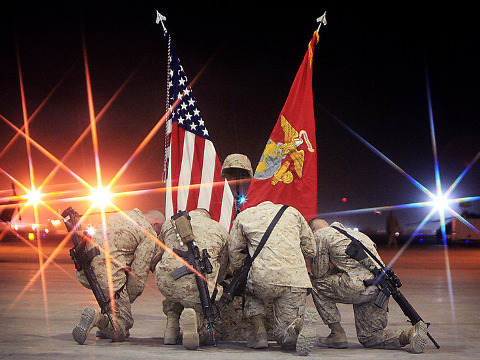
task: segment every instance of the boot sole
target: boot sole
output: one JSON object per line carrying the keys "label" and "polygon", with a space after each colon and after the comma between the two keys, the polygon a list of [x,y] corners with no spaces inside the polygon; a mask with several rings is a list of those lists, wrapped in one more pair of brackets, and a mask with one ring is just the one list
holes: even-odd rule
{"label": "boot sole", "polygon": [[410,343],[410,351],[413,353],[421,353],[423,352],[427,342],[427,328],[426,324],[422,321],[419,321],[415,326],[415,332],[412,339]]}
{"label": "boot sole", "polygon": [[194,309],[187,308],[183,310],[180,318],[181,322],[181,326],[183,330],[183,346],[188,350],[196,350],[199,346],[199,338],[197,321],[197,317]]}
{"label": "boot sole", "polygon": [[95,309],[87,307],[83,310],[79,324],[73,329],[72,334],[75,341],[79,344],[84,344],[88,334],[92,328],[95,317]]}
{"label": "boot sole", "polygon": [[303,316],[303,323],[302,328],[298,336],[296,344],[296,353],[301,356],[307,356],[313,348],[315,344],[316,338],[316,330],[317,314],[316,310],[311,308],[307,308]]}

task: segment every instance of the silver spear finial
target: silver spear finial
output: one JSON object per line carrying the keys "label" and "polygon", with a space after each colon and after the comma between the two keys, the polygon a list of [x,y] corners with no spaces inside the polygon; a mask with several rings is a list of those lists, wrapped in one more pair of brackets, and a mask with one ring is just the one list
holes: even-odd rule
{"label": "silver spear finial", "polygon": [[317,22],[319,22],[319,25],[317,29],[317,31],[318,33],[320,29],[322,25],[327,25],[326,14],[326,10],[323,15],[321,17],[317,18]]}

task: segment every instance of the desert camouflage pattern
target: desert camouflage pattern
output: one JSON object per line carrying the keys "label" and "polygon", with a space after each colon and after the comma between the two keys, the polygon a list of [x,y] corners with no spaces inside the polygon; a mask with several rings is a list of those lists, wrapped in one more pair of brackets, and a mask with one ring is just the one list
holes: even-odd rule
{"label": "desert camouflage pattern", "polygon": [[[229,341],[247,341],[252,337],[253,331],[253,327],[251,321],[244,315],[242,306],[243,302],[242,297],[235,297],[233,301],[221,312],[221,316],[224,336],[223,339]],[[266,299],[262,310],[265,314],[265,325],[267,332],[267,338],[270,342],[275,340],[273,332],[274,327],[273,303],[272,299]]]}
{"label": "desert camouflage pattern", "polygon": [[294,320],[304,315],[307,292],[306,288],[291,287],[265,284],[255,284],[255,286],[249,287],[246,296],[244,313],[246,318],[250,320],[253,316],[260,315],[268,319],[267,313],[268,307],[265,301],[270,299],[273,303],[273,315],[274,321],[273,334],[273,339],[280,345],[285,348],[293,348],[296,344],[296,337],[293,337],[287,333],[286,329]]}
{"label": "desert camouflage pattern", "polygon": [[[346,248],[350,244],[351,240],[333,228],[331,227],[326,227],[315,232],[315,238],[317,249],[317,254],[311,261],[311,269],[314,278],[322,278],[329,274],[333,274],[340,277],[340,282],[344,287],[353,289],[363,294],[367,295],[377,291],[375,287],[367,289],[363,284],[363,280],[372,278],[372,273],[360,263],[345,253]],[[363,233],[346,228],[340,222],[334,222],[331,225],[347,231],[351,235],[360,241],[376,257],[380,260],[375,243]]]}
{"label": "desert camouflage pattern", "polygon": [[115,296],[115,305],[114,309],[111,309],[112,317],[116,325],[116,331],[112,326],[109,321],[106,327],[100,329],[100,330],[104,336],[115,341],[122,341],[129,337],[129,330],[133,327],[134,321],[132,314],[130,298],[126,288],[125,287],[117,292]]}
{"label": "desert camouflage pattern", "polygon": [[[251,163],[247,156],[240,154],[231,154],[226,157],[222,166],[221,177],[229,179],[229,177],[235,178],[234,174],[235,175],[241,175],[240,178],[253,178],[253,173]],[[236,172],[231,169],[241,169],[245,172]]]}
{"label": "desert camouflage pattern", "polygon": [[[347,255],[345,251],[351,240],[331,227],[326,227],[315,232],[315,239],[317,243],[317,254],[311,262],[311,268],[313,275],[312,283],[318,292],[312,294],[316,300],[315,304],[320,316],[326,325],[341,321],[341,315],[335,303],[353,304],[356,329],[359,342],[366,347],[396,349],[401,347],[398,339],[401,331],[385,330],[387,323],[387,312],[388,300],[382,308],[377,307],[374,302],[379,290],[375,287],[365,287],[362,280],[372,278],[371,272],[358,262]],[[381,261],[373,241],[360,232],[345,228],[341,223],[336,222],[331,225],[344,229],[363,244]]]}
{"label": "desert camouflage pattern", "polygon": [[[273,230],[264,247],[254,261],[250,270],[245,298],[244,316],[248,319],[258,315],[268,318],[268,306],[265,301],[273,302],[273,339],[286,348],[294,346],[297,340],[287,334],[286,329],[297,317],[301,317],[304,313],[307,291],[311,286],[305,262],[304,257],[312,258],[315,254],[316,249],[312,231],[301,214],[294,207],[288,207]],[[268,226],[282,205],[278,205],[271,202],[264,202],[256,206],[245,210],[238,215],[233,224],[230,234],[229,252],[231,264],[234,269],[240,268],[244,261],[246,255],[240,252],[247,247],[252,256]]]}
{"label": "desert camouflage pattern", "polygon": [[[273,230],[265,245],[253,263],[249,275],[248,284],[266,284],[282,286],[290,286],[300,288],[311,288],[311,283],[308,274],[304,258],[311,258],[315,255],[316,249],[313,233],[300,212],[292,207],[288,207]],[[268,201],[243,211],[236,217],[230,232],[229,253],[231,265],[235,269],[240,268],[246,256],[240,252],[248,246],[249,255],[252,256],[264,233],[281,206]]]}
{"label": "desert camouflage pattern", "polygon": [[[194,274],[188,274],[175,281],[170,273],[185,264],[179,260],[168,250],[163,252],[163,256],[156,266],[156,272],[155,279],[158,287],[166,299],[163,305],[163,310],[166,315],[170,311],[180,314],[184,307],[189,308],[194,308],[198,314],[202,314],[201,304],[198,290]],[[207,249],[213,269],[212,273],[205,275],[209,282],[210,296],[217,281],[222,281],[226,274],[228,263],[228,253],[226,249],[228,238],[228,233],[218,222],[205,216],[204,212],[199,210],[194,210],[189,213],[191,220],[191,224],[196,243],[201,253],[203,249]],[[188,249],[186,244],[181,245],[170,220],[167,220],[162,227],[162,237],[165,244],[169,249],[179,249],[185,251]],[[219,297],[222,293],[222,289],[219,285]]]}
{"label": "desert camouflage pattern", "polygon": [[[115,213],[107,218],[106,227],[106,243],[104,235],[104,229],[101,225],[93,235],[91,247],[98,245],[100,249],[100,254],[94,257],[91,263],[92,268],[102,289],[107,297],[110,298],[109,283],[105,250],[107,244],[110,258],[112,292],[115,296],[115,307],[116,315],[119,321],[119,327],[127,330],[133,326],[133,319],[130,304],[143,292],[148,273],[152,266],[152,260],[158,259],[159,245],[144,232],[149,233],[151,237],[156,237],[156,233],[139,209],[124,212],[129,218],[120,213]],[[76,271],[77,278],[86,288],[90,287],[83,271]]]}

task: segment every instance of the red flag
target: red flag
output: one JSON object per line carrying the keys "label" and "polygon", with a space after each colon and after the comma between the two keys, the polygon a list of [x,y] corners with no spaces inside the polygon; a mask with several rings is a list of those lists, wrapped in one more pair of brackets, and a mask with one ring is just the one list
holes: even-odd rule
{"label": "red flag", "polygon": [[169,70],[167,78],[168,94],[168,115],[166,129],[166,139],[164,175],[166,183],[166,197],[165,214],[167,219],[181,209],[189,211],[199,208],[207,209],[215,220],[229,230],[232,221],[234,197],[226,180],[221,178],[221,165],[194,96],[177,55],[171,43],[169,34],[165,33],[169,42]]}
{"label": "red flag", "polygon": [[307,52],[297,73],[286,101],[257,166],[254,177],[249,187],[246,199],[246,207],[254,206],[264,201],[270,201],[296,207],[308,221],[317,216],[317,161],[315,124],[312,87],[312,63],[315,46],[318,42],[318,33],[315,32],[308,46]]}

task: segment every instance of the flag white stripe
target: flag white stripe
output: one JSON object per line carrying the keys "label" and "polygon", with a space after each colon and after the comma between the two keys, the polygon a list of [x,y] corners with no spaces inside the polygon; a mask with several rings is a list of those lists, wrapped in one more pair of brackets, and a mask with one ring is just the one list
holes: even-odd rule
{"label": "flag white stripe", "polygon": [[216,152],[212,142],[209,140],[205,140],[204,151],[203,165],[202,170],[201,186],[199,192],[198,204],[198,208],[203,208],[210,211],[210,205],[213,185],[215,168],[216,160]]}
{"label": "flag white stripe", "polygon": [[183,153],[181,167],[179,177],[177,200],[177,211],[186,209],[188,199],[189,191],[189,187],[191,179],[192,166],[195,146],[195,141],[196,135],[186,130],[185,134],[183,148]]}
{"label": "flag white stripe", "polygon": [[232,217],[234,198],[230,187],[226,179],[224,183],[224,188],[222,202],[221,214],[219,222],[228,232],[230,229],[230,225]]}

